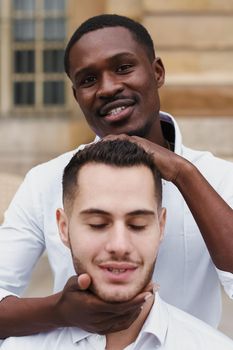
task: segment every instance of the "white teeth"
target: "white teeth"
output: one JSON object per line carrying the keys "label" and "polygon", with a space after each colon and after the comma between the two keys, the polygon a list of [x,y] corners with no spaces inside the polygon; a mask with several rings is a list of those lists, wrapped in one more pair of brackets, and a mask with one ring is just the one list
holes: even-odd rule
{"label": "white teeth", "polygon": [[124,273],[126,270],[127,269],[120,269],[112,268],[108,268],[109,271],[116,274]]}
{"label": "white teeth", "polygon": [[116,115],[126,108],[125,106],[121,106],[123,107],[118,107],[114,109],[113,109],[107,114],[112,115]]}

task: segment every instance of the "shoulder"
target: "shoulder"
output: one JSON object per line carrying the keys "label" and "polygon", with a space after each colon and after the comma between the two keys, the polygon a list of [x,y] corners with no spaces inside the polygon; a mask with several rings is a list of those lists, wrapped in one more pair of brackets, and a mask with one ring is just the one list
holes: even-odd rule
{"label": "shoulder", "polygon": [[59,328],[59,329],[52,331],[48,333],[41,333],[33,335],[28,336],[16,337],[10,337],[3,341],[1,346],[1,350],[39,350],[58,349],[68,346],[72,344],[72,337],[69,328]]}
{"label": "shoulder", "polygon": [[200,350],[209,349],[213,350],[218,349],[233,350],[233,341],[217,330],[208,325],[202,321],[177,308],[170,305],[166,304],[169,314],[169,322],[171,334],[175,334],[182,339],[182,343],[187,344],[192,344],[192,346],[189,346],[189,349],[198,349]]}
{"label": "shoulder", "polygon": [[44,163],[38,165],[34,167],[28,172],[27,176],[31,177],[38,176],[38,175],[44,177],[44,176],[49,174],[53,176],[58,172],[62,172],[72,157],[82,146],[81,146],[76,149],[65,153],[55,158]]}
{"label": "shoulder", "polygon": [[63,173],[64,169],[71,159],[74,154],[78,151],[84,148],[87,145],[80,145],[77,149],[67,152],[47,162],[38,165],[32,168],[27,174],[25,178],[26,182],[29,182],[33,184],[38,184],[41,186],[51,186],[56,182],[62,178]]}
{"label": "shoulder", "polygon": [[189,161],[198,168],[198,169],[202,174],[210,183],[216,190],[223,188],[227,188],[227,189],[231,188],[233,191],[233,184],[232,180],[233,176],[233,163],[229,161],[214,156],[211,152],[194,150],[186,147],[182,145],[182,156]]}
{"label": "shoulder", "polygon": [[223,171],[230,169],[232,172],[233,170],[233,163],[229,161],[217,157],[210,152],[208,151],[194,150],[190,148],[183,146],[182,147],[182,152],[181,156],[182,156],[191,162],[195,165],[201,167],[202,169],[206,169],[207,173],[210,170],[214,169],[215,166],[218,165],[220,166],[220,172]]}

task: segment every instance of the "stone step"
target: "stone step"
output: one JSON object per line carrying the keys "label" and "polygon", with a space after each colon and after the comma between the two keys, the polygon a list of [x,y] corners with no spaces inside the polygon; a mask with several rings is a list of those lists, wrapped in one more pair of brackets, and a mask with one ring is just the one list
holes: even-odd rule
{"label": "stone step", "polygon": [[[161,57],[162,61],[163,61],[168,78],[173,74],[178,75],[197,75],[199,80],[203,75],[214,76],[218,76],[219,80],[228,79],[229,74],[233,76],[233,50],[196,50],[174,49],[176,48],[168,49],[161,49],[161,48],[156,51],[157,56]],[[155,46],[156,48],[156,41]]]}
{"label": "stone step", "polygon": [[233,35],[230,34],[233,32],[233,14],[217,15],[202,14],[198,15],[185,15],[179,14],[175,15],[173,14],[163,15],[149,14],[144,16],[142,23],[146,26],[151,34],[158,50],[168,48],[182,49],[211,50],[229,50],[233,48]]}
{"label": "stone step", "polygon": [[212,84],[211,81],[205,83],[201,82],[192,83],[173,81],[171,84],[167,83],[165,87],[160,90],[161,103],[162,109],[167,110],[176,115],[185,116],[233,116],[233,83],[227,84]]}
{"label": "stone step", "polygon": [[206,12],[229,13],[229,11],[233,11],[233,4],[232,0],[187,0],[186,1],[182,0],[165,0],[167,1],[161,0],[142,0],[142,5],[145,11],[150,12],[171,12],[175,13],[186,12],[190,12],[194,13],[201,12],[205,13]]}

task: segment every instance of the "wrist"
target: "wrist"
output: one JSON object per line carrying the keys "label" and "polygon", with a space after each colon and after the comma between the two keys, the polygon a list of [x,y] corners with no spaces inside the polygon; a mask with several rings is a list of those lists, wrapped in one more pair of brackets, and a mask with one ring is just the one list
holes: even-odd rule
{"label": "wrist", "polygon": [[62,296],[62,292],[58,292],[58,293],[51,295],[47,297],[46,307],[47,311],[48,319],[51,324],[54,328],[63,327],[67,327],[68,325],[66,323],[61,310],[61,306],[62,300],[61,302]]}
{"label": "wrist", "polygon": [[178,170],[176,176],[172,182],[175,184],[178,189],[182,189],[184,185],[187,185],[190,181],[193,182],[196,169],[193,165],[193,164],[183,158],[181,158],[180,165],[179,163]]}

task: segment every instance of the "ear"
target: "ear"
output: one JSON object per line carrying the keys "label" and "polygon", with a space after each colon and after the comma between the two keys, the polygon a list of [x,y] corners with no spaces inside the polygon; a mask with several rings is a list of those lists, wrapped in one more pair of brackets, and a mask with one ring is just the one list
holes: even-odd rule
{"label": "ear", "polygon": [[56,210],[56,219],[59,232],[60,237],[65,246],[66,246],[69,248],[70,248],[69,237],[69,232],[68,219],[66,214],[63,209],[60,208]]}
{"label": "ear", "polygon": [[154,71],[155,75],[155,78],[157,82],[157,86],[159,89],[162,85],[163,86],[165,79],[165,71],[164,66],[162,60],[158,57],[156,57],[152,64],[153,66]]}
{"label": "ear", "polygon": [[160,234],[160,243],[163,240],[165,227],[166,219],[166,210],[165,208],[161,208],[160,210],[159,217]]}

